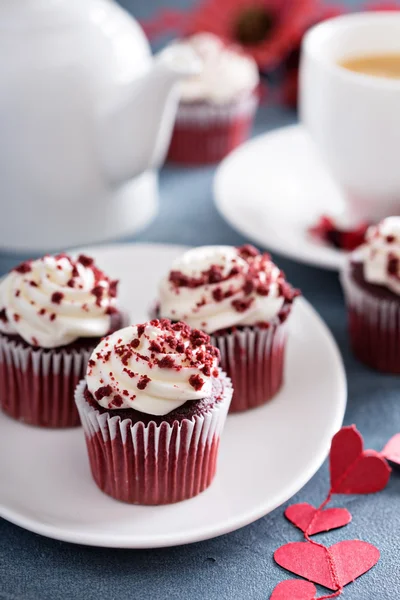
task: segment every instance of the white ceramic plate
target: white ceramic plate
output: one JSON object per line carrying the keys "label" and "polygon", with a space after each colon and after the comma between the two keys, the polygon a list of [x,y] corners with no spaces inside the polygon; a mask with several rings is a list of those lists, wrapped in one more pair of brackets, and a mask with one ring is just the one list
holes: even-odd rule
{"label": "white ceramic plate", "polygon": [[[103,494],[91,479],[82,429],[53,431],[26,426],[0,415],[0,516],[37,533],[66,541],[99,546],[139,548],[170,546],[203,540],[235,530],[257,519],[277,507],[293,495],[311,478],[327,455],[331,437],[341,425],[346,401],[346,379],[340,355],[330,332],[310,305],[302,298],[297,302],[291,322],[291,332],[287,360],[287,382],[279,396],[267,406],[241,415],[230,416],[224,432],[216,480],[208,490],[194,499],[170,506],[152,507],[130,506],[116,501]],[[182,251],[182,247],[157,245],[121,245],[84,249],[89,254],[94,255],[107,273],[121,279],[121,299],[135,321],[145,320],[147,308],[155,297],[157,282],[175,257]]]}
{"label": "white ceramic plate", "polygon": [[214,192],[217,208],[225,219],[238,231],[264,247],[298,261],[335,270],[340,268],[345,253],[312,239],[307,232],[309,227],[315,224],[321,215],[337,216],[344,213],[344,204],[341,196],[318,156],[312,142],[301,125],[293,125],[259,136],[240,147],[224,160],[217,171],[214,182]]}

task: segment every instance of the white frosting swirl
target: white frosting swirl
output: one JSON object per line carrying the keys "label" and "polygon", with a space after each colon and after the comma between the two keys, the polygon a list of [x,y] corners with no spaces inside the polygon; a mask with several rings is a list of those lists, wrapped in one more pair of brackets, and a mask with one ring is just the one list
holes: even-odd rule
{"label": "white frosting swirl", "polygon": [[400,296],[400,217],[390,217],[385,219],[377,225],[369,228],[366,235],[366,243],[354,252],[352,256],[354,260],[363,262],[363,271],[364,277],[368,282],[386,287]]}
{"label": "white frosting swirl", "polygon": [[285,297],[290,298],[294,293],[284,279],[282,272],[273,264],[268,254],[260,254],[252,245],[239,248],[227,246],[206,246],[191,249],[174,262],[171,270],[161,282],[159,290],[159,308],[161,317],[185,321],[192,327],[198,328],[210,333],[235,326],[255,325],[259,323],[268,323],[280,313],[285,301]]}
{"label": "white frosting swirl", "polygon": [[91,258],[81,255],[76,261],[64,254],[54,256],[45,256],[40,259],[24,263],[9,273],[0,283],[0,332],[18,335],[31,345],[47,348],[53,348],[69,344],[82,337],[101,337],[109,333],[111,322],[111,313],[116,311],[116,282],[110,281],[94,264]]}
{"label": "white frosting swirl", "polygon": [[167,320],[155,320],[142,325],[125,327],[103,339],[94,351],[89,361],[86,380],[89,392],[102,407],[113,409],[122,409],[131,408],[150,415],[164,415],[174,410],[189,400],[197,400],[210,396],[212,389],[212,378],[218,375],[218,351],[209,345],[209,337],[204,333],[190,329],[187,325],[179,323],[173,325]]}
{"label": "white frosting swirl", "polygon": [[200,73],[181,82],[181,98],[183,102],[209,101],[222,104],[235,100],[239,94],[252,92],[257,86],[259,82],[259,76],[256,63],[252,57],[241,53],[236,48],[225,46],[218,37],[210,33],[201,33],[174,43],[184,46],[188,46],[196,52],[202,61],[202,69]]}

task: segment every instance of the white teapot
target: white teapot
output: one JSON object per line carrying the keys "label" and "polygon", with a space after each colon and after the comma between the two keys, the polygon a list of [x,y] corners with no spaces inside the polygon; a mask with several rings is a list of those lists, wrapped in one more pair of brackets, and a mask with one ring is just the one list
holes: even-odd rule
{"label": "white teapot", "polygon": [[153,59],[146,39],[138,24],[112,0],[0,0],[0,201],[2,208],[0,219],[0,247],[17,251],[36,251],[90,243],[134,233],[154,216],[157,205],[157,178],[154,170],[162,161],[168,146],[178,99],[176,81],[199,70],[199,63],[195,56],[185,49],[168,48]]}

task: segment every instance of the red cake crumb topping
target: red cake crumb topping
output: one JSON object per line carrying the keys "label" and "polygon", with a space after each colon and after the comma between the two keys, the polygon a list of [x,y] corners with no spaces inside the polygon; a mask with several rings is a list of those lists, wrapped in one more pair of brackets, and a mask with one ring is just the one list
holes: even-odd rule
{"label": "red cake crumb topping", "polygon": [[30,286],[33,287],[38,287],[38,284],[33,280],[32,279],[29,283]]}
{"label": "red cake crumb topping", "polygon": [[169,356],[165,356],[161,359],[157,361],[159,362],[157,363],[160,368],[173,368],[175,365],[173,358]]}
{"label": "red cake crumb topping", "polygon": [[[171,271],[169,275],[169,281],[178,294],[180,288],[198,288],[198,287],[225,283],[234,278],[229,289],[224,291],[223,286],[219,285],[210,291],[213,300],[218,303],[234,295],[236,299],[232,301],[231,305],[233,309],[240,313],[248,310],[253,303],[253,299],[247,298],[252,294],[267,296],[270,292],[271,284],[277,284],[278,292],[287,302],[291,302],[300,293],[285,282],[284,272],[279,272],[277,276],[276,266],[272,263],[270,255],[266,253],[262,254],[254,246],[247,244],[236,249],[238,258],[231,261],[236,262],[227,273],[221,265],[213,264],[198,276],[192,277],[178,270]],[[196,305],[196,309],[200,309],[208,301],[203,297]],[[244,282],[240,285],[237,280],[237,275],[242,275]],[[242,292],[242,297],[236,297]]]}
{"label": "red cake crumb topping", "polygon": [[14,316],[14,318],[15,322],[19,322],[20,318],[21,318],[19,314],[15,313]]}
{"label": "red cake crumb topping", "polygon": [[94,259],[91,257],[82,254],[78,256],[77,262],[82,264],[85,267],[91,267],[94,263]]}
{"label": "red cake crumb topping", "polygon": [[50,316],[50,321],[53,322],[56,318],[56,314],[54,313],[53,312]]}
{"label": "red cake crumb topping", "polygon": [[110,396],[112,393],[112,387],[108,385],[98,388],[94,395],[99,402],[102,398]]}
{"label": "red cake crumb topping", "polygon": [[191,375],[189,379],[189,384],[197,391],[201,390],[204,384],[204,380],[197,374],[193,375]]}
{"label": "red cake crumb topping", "polygon": [[148,383],[152,380],[146,375],[143,375],[140,379],[137,385],[137,387],[139,390],[143,390],[147,387]]}
{"label": "red cake crumb topping", "polygon": [[26,261],[22,263],[14,268],[13,270],[21,274],[25,274],[31,271],[32,269],[31,265],[32,261]]}
{"label": "red cake crumb topping", "polygon": [[3,323],[7,323],[8,321],[8,320],[5,308],[2,308],[0,311],[0,319]]}
{"label": "red cake crumb topping", "polygon": [[16,290],[15,295],[15,297],[19,297],[20,295],[20,290]]}
{"label": "red cake crumb topping", "polygon": [[[167,319],[155,319],[150,322],[133,327],[132,334],[133,338],[124,342],[124,335],[115,335],[116,343],[112,345],[112,349],[106,349],[104,343],[88,363],[88,376],[96,375],[93,370],[98,364],[105,365],[112,355],[120,361],[122,370],[133,382],[137,389],[141,391],[145,390],[152,380],[151,369],[170,369],[180,373],[183,369],[190,369],[186,378],[182,377],[197,391],[202,390],[205,383],[205,377],[213,376],[218,377],[218,370],[215,366],[219,356],[219,351],[210,344],[210,337],[200,330],[192,329],[183,322],[172,323]],[[106,370],[101,366],[98,375],[104,378],[95,380],[101,384],[93,394],[96,400],[101,402],[105,397],[108,408],[117,408],[124,405],[124,397],[129,397],[132,401],[136,398],[127,384],[123,385],[112,368],[113,362]],[[139,361],[143,361],[150,370],[146,374],[134,372],[130,367]],[[193,375],[193,369],[198,369],[199,373]]]}
{"label": "red cake crumb topping", "polygon": [[61,292],[54,292],[51,297],[51,301],[55,304],[60,304],[64,297],[64,294]]}
{"label": "red cake crumb topping", "polygon": [[232,301],[232,305],[235,310],[240,313],[244,312],[250,308],[250,307],[254,302],[254,298],[249,298],[247,299],[237,299]]}

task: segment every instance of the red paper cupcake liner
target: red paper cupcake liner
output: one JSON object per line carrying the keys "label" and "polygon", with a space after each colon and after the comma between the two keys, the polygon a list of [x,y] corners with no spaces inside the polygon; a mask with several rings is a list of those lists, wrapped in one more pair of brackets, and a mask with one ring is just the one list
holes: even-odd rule
{"label": "red paper cupcake liner", "polygon": [[57,349],[46,351],[29,347],[0,335],[0,405],[2,410],[11,417],[27,424],[51,428],[61,428],[79,426],[79,415],[74,402],[74,391],[78,382],[84,376],[91,351],[82,349],[69,351]]}
{"label": "red paper cupcake liner", "polygon": [[221,433],[225,422],[232,394],[231,381],[221,373],[224,383],[224,398],[203,415],[171,424],[164,422],[157,426],[153,421],[146,425],[140,422],[133,424],[130,419],[121,420],[118,416],[110,417],[108,413],[101,413],[88,404],[84,396],[86,384],[83,380],[77,387],[75,399],[84,429],[92,475],[96,483],[101,490],[114,498],[128,503],[146,505],[170,504],[194,497],[211,485],[215,474]]}
{"label": "red paper cupcake liner", "polygon": [[211,343],[219,349],[221,354],[221,368],[225,370],[231,379],[234,391],[230,409],[231,413],[243,411],[263,405],[272,399],[280,389],[283,383],[285,350],[287,335],[287,320],[282,323],[271,324],[269,328],[249,327],[227,334],[215,336],[211,336]]}
{"label": "red paper cupcake liner", "polygon": [[205,103],[181,103],[178,109],[177,117],[168,152],[167,159],[173,162],[189,165],[198,165],[218,162],[248,138],[251,130],[258,102],[258,97],[255,93],[240,99],[236,102],[228,105],[213,105]]}
{"label": "red paper cupcake liner", "polygon": [[400,302],[391,301],[386,299],[376,298],[358,285],[352,278],[348,265],[341,274],[341,280],[348,310],[348,322],[350,339],[353,352],[360,361],[372,368],[387,373],[400,374]]}

